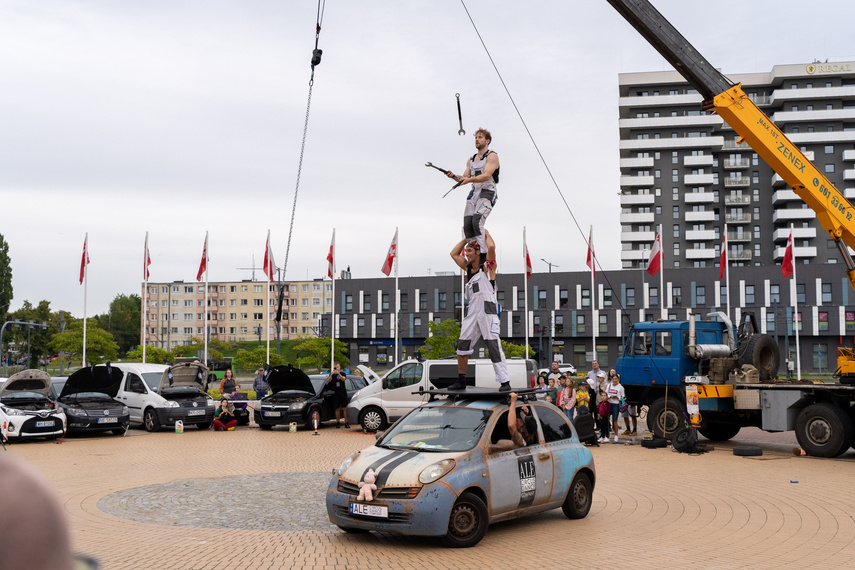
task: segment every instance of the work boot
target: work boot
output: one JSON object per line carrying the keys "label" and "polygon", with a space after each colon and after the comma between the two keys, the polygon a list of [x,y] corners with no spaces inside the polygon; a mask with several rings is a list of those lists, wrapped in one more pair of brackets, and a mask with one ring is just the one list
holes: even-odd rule
{"label": "work boot", "polygon": [[465,377],[459,377],[458,380],[447,388],[448,390],[461,391],[466,390],[466,384]]}
{"label": "work boot", "polygon": [[509,381],[508,381],[501,383],[499,388],[499,392],[509,392],[511,391],[511,387]]}

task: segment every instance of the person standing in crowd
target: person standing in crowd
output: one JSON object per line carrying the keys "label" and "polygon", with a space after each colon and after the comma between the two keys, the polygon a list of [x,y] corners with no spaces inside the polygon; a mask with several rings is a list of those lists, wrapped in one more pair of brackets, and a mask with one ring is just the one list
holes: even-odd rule
{"label": "person standing in crowd", "polygon": [[564,381],[564,387],[561,400],[561,407],[565,414],[572,423],[575,413],[575,407],[577,402],[576,391],[572,381],[568,380],[563,374],[561,377]]}
{"label": "person standing in crowd", "polygon": [[350,428],[347,418],[346,411],[348,400],[345,375],[341,371],[340,362],[334,362],[334,366],[332,371],[328,378],[325,389],[331,393],[333,407],[335,411],[336,424],[336,428],[340,428],[340,422],[341,416],[344,416],[345,428]]}
{"label": "person standing in crowd", "polygon": [[539,376],[537,380],[537,383],[536,388],[543,392],[547,392],[548,386],[543,376]]}
{"label": "person standing in crowd", "polygon": [[547,394],[546,398],[547,402],[551,403],[556,406],[558,405],[559,395],[558,397],[559,392],[555,384],[554,380],[550,379],[548,382]]}
{"label": "person standing in crowd", "polygon": [[264,369],[260,368],[257,370],[257,374],[253,382],[253,389],[256,393],[256,399],[260,400],[268,395],[269,391],[269,385]]}
{"label": "person standing in crowd", "polygon": [[224,397],[220,400],[220,405],[215,411],[215,418],[213,423],[215,431],[234,431],[237,424],[237,419],[234,410],[234,405]]}
{"label": "person standing in crowd", "polygon": [[[625,410],[621,411],[620,414],[623,419],[626,430],[621,435],[633,436],[637,435],[637,406],[634,404],[628,404]],[[630,428],[630,421],[632,425]]]}
{"label": "person standing in crowd", "polygon": [[220,384],[220,392],[223,397],[230,398],[235,393],[240,392],[240,386],[238,385],[231,368],[230,368],[225,371],[223,379]]}
{"label": "person standing in crowd", "polygon": [[614,434],[614,442],[618,443],[619,423],[618,425],[619,409],[621,404],[625,399],[625,392],[623,387],[620,383],[619,375],[612,369],[610,376],[611,383],[607,386],[606,390],[610,407],[610,413]]}
{"label": "person standing in crowd", "polygon": [[596,391],[599,381],[598,376],[601,371],[597,360],[592,360],[592,370],[587,373],[587,379],[589,386],[592,391]]}
{"label": "person standing in crowd", "polygon": [[554,379],[557,387],[559,384],[559,378],[561,377],[561,373],[559,369],[559,365],[558,361],[553,361],[551,366],[551,370],[548,376],[548,379]]}
{"label": "person standing in crowd", "polygon": [[[610,408],[608,404],[608,396],[607,392],[608,384],[605,371],[599,370],[595,378],[597,382],[594,392],[596,396],[597,423],[600,430],[600,443],[608,443],[609,433],[609,416]],[[606,406],[601,406],[604,402]],[[604,411],[603,407],[607,408]]]}
{"label": "person standing in crowd", "polygon": [[578,414],[581,409],[584,408],[590,410],[590,394],[588,388],[587,380],[583,380],[579,385],[576,391],[576,413]]}

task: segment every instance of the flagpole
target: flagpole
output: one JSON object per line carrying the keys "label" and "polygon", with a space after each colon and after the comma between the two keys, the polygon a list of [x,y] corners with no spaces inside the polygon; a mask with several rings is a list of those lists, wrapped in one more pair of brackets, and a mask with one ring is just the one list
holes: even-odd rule
{"label": "flagpole", "polygon": [[660,313],[662,319],[667,319],[667,315],[665,307],[664,273],[664,238],[662,234],[662,224],[659,224],[660,248],[659,257],[660,255]]}
{"label": "flagpole", "polygon": [[86,262],[88,257],[88,231],[85,235],[84,248],[84,302],[83,325],[83,338],[82,361],[82,367],[86,367],[86,351],[87,329],[87,298],[88,276],[88,263]]}
{"label": "flagpole", "polygon": [[523,242],[524,246],[523,253],[524,271],[523,269],[524,279],[524,296],[525,302],[523,322],[525,333],[525,349],[526,359],[529,359],[529,339],[528,316],[528,269],[527,265],[528,261],[527,254],[526,227],[524,225],[523,230]]}
{"label": "flagpole", "polygon": [[399,273],[398,269],[399,251],[398,228],[396,226],[395,241],[395,318],[395,364],[397,367],[399,355],[399,307],[398,303],[399,295]]}
{"label": "flagpole", "polygon": [[148,258],[148,232],[146,232],[144,254],[143,264],[144,270],[143,295],[141,311],[142,319],[142,332],[141,336],[142,350],[142,362],[146,363],[146,341],[145,334],[146,330],[147,312],[146,308],[147,304],[147,280],[148,268],[147,264]]}
{"label": "flagpole", "polygon": [[267,241],[266,244],[265,259],[268,260],[265,268],[267,274],[268,273],[266,286],[267,292],[266,324],[267,332],[266,363],[269,368],[270,360],[270,284],[272,281],[272,270],[270,258],[270,230],[268,229]]}
{"label": "flagpole", "polygon": [[331,251],[332,256],[331,265],[331,270],[330,274],[332,286],[332,297],[331,318],[330,322],[331,328],[331,355],[330,368],[331,374],[334,367],[334,353],[335,331],[334,317],[335,297],[335,227],[333,231]]}
{"label": "flagpole", "polygon": [[208,263],[207,265],[208,257],[208,233],[206,230],[205,247],[204,255],[205,261],[205,278],[204,327],[204,358],[203,362],[204,366],[208,366],[208,314],[209,310],[208,303]]}
{"label": "flagpole", "polygon": [[[729,279],[729,253],[726,251],[729,245],[729,241],[724,242],[725,252],[725,269],[726,289],[727,309],[727,313],[728,319],[731,319],[731,301],[730,296],[731,291]],[[724,237],[726,241],[727,239],[727,224],[725,221],[724,228]]]}
{"label": "flagpole", "polygon": [[797,380],[801,381],[800,343],[799,338],[799,328],[802,324],[802,320],[798,312],[797,292],[796,261],[795,246],[793,234],[793,225],[791,222],[791,228],[790,237],[792,249],[792,262],[793,266],[792,283],[792,295],[794,307],[794,317],[799,319],[798,320],[795,327],[796,353]]}
{"label": "flagpole", "polygon": [[597,360],[596,344],[598,324],[596,304],[595,283],[595,256],[592,245],[592,224],[589,228],[589,241],[588,245],[589,255],[591,259],[591,297],[592,319],[592,360]]}

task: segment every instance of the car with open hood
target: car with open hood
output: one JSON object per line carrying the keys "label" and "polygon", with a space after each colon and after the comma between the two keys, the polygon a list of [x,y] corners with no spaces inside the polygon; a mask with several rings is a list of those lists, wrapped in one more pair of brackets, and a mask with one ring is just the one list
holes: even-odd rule
{"label": "car with open hood", "polygon": [[115,399],[118,394],[123,378],[123,372],[108,363],[106,365],[90,366],[79,369],[66,379],[53,379],[53,388],[56,395],[56,401],[66,414],[68,433],[85,432],[110,431],[118,436],[124,434],[130,422],[129,409],[125,404]]}
{"label": "car with open hood", "polygon": [[146,430],[154,432],[165,426],[174,427],[176,421],[182,421],[184,426],[195,425],[202,429],[209,429],[213,422],[215,409],[214,401],[206,392],[207,386],[208,368],[198,362],[186,362],[171,366],[139,363],[118,363],[113,366],[122,370],[124,377],[116,398],[129,407],[131,425],[142,425]]}
{"label": "car with open hood", "polygon": [[51,378],[46,372],[34,369],[27,369],[14,374],[0,386],[0,428],[3,439],[44,437],[55,438],[62,436],[66,429],[66,417],[62,409],[51,397]]}
{"label": "car with open hood", "polygon": [[[316,419],[318,424],[336,418],[331,397],[325,387],[329,375],[319,374],[310,376],[301,370],[290,365],[280,365],[265,370],[272,394],[263,398],[254,412],[254,421],[263,429],[269,429],[277,425],[287,425],[294,422],[313,430]],[[365,379],[355,375],[347,375],[345,382],[349,398],[356,392],[366,386]]]}
{"label": "car with open hood", "polygon": [[[527,446],[518,447],[513,444],[508,426],[509,396],[494,389],[468,388],[463,392],[433,390],[430,395],[438,398],[410,411],[384,433],[379,433],[375,444],[348,457],[333,473],[325,498],[329,520],[345,531],[355,533],[373,530],[415,536],[438,536],[449,547],[470,547],[480,542],[490,524],[561,507],[568,519],[584,518],[590,510],[595,480],[593,454],[580,442],[574,427],[557,407],[535,400],[536,390],[522,390],[515,412],[529,437]],[[375,485],[370,497],[363,492],[365,482]]]}

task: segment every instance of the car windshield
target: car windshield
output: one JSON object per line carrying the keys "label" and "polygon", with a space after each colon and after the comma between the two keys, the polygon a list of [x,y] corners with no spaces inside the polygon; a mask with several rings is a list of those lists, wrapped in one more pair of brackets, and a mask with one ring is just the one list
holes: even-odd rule
{"label": "car windshield", "polygon": [[377,446],[392,449],[403,449],[435,452],[466,451],[472,449],[480,440],[492,411],[479,409],[444,406],[418,407],[401,420],[378,442]]}
{"label": "car windshield", "polygon": [[147,373],[142,373],[143,378],[150,390],[156,391],[160,385],[161,379],[163,375],[162,372],[149,372]]}

